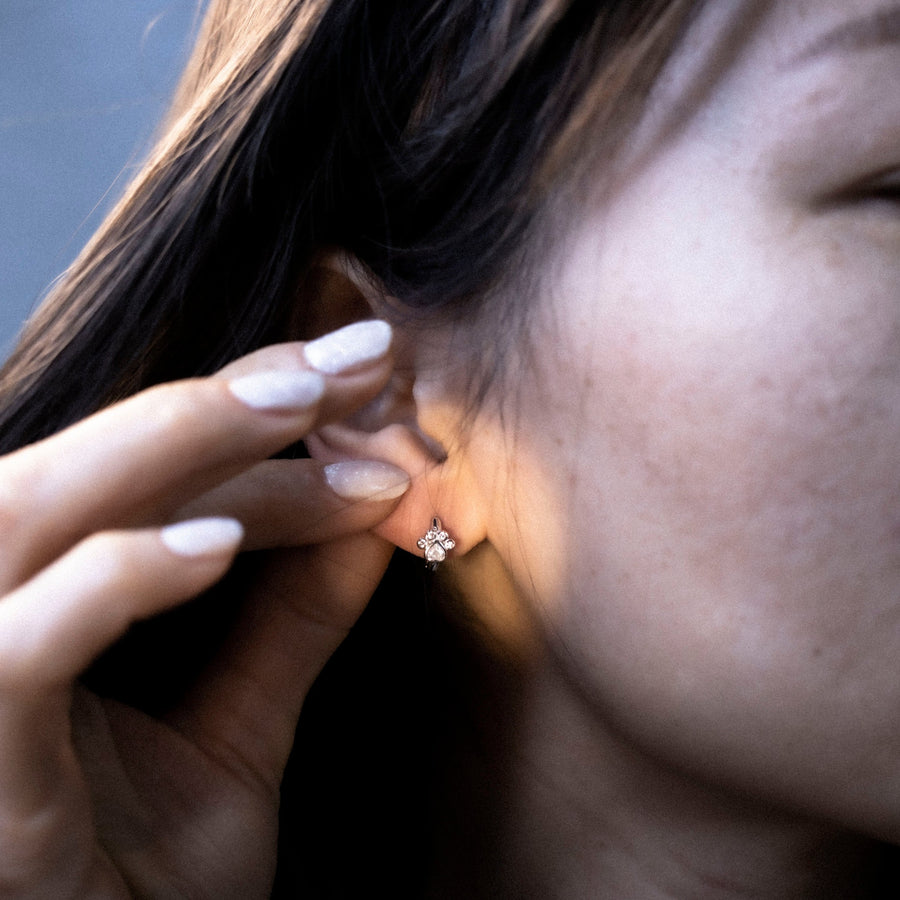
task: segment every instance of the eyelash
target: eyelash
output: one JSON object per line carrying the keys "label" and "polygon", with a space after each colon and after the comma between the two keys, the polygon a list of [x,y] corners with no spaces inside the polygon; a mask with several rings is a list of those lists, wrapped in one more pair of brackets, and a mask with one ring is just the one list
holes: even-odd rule
{"label": "eyelash", "polygon": [[893,185],[873,192],[873,197],[880,199],[885,199],[894,202],[900,202],[900,185]]}
{"label": "eyelash", "polygon": [[900,173],[892,171],[867,180],[856,188],[853,192],[858,199],[865,201],[900,203]]}
{"label": "eyelash", "polygon": [[893,214],[900,203],[900,169],[883,170],[851,183],[840,189],[821,196],[817,202],[818,208],[822,211],[850,210],[854,208],[881,207]]}

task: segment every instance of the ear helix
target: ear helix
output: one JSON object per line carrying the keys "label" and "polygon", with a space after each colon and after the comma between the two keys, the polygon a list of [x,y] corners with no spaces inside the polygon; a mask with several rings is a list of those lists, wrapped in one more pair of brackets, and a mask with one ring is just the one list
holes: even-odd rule
{"label": "ear helix", "polygon": [[456,546],[455,542],[443,528],[440,518],[436,516],[432,519],[431,529],[417,541],[417,546],[424,551],[424,558],[430,569],[434,571],[440,563],[446,559],[447,553]]}

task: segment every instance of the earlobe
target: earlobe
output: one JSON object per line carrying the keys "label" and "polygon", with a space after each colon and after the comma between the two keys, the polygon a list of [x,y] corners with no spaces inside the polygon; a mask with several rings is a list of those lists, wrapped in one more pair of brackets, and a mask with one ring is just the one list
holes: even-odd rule
{"label": "earlobe", "polygon": [[375,531],[401,549],[424,557],[426,548],[418,544],[432,528],[435,516],[441,520],[442,528],[455,541],[452,556],[461,556],[485,538],[479,505],[472,494],[472,483],[459,469],[453,457],[434,455],[431,442],[425,440],[416,426],[408,421],[394,422],[386,421],[381,429],[374,431],[361,429],[345,422],[328,425],[308,437],[306,443],[311,456],[325,463],[352,460],[376,460],[389,463],[407,472],[412,484],[395,510]]}
{"label": "earlobe", "polygon": [[[305,440],[310,455],[326,464],[351,460],[378,460],[396,465],[410,475],[411,486],[394,512],[376,530],[383,537],[410,553],[424,556],[424,548],[418,546],[437,516],[455,543],[451,557],[462,555],[485,538],[479,505],[470,492],[473,483],[465,475],[458,454],[447,454],[437,437],[425,433],[420,426],[421,417],[416,394],[417,348],[422,342],[402,329],[395,329],[394,353],[396,368],[386,388],[367,405],[343,421],[326,426]],[[302,286],[302,337],[308,339],[363,318],[372,318],[385,310],[384,297],[345,253],[333,252],[320,254]]]}

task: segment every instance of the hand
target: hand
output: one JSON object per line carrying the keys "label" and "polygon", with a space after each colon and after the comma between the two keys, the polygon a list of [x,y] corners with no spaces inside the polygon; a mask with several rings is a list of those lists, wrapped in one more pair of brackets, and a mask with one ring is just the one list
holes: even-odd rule
{"label": "hand", "polygon": [[[270,346],[212,376],[150,389],[31,447],[0,459],[0,846],[0,898],[267,897],[273,877],[279,785],[302,702],[313,680],[362,610],[384,571],[392,548],[368,531],[393,510],[409,480],[394,467],[376,463],[324,469],[312,460],[269,460],[270,455],[327,421],[339,419],[374,397],[390,375],[387,328],[369,324],[350,334],[359,339],[340,373],[324,376],[311,370],[302,344]],[[185,601],[221,578],[240,547],[277,547],[241,614],[236,633],[182,707],[163,722],[89,693],[75,683],[80,673],[133,622]],[[328,372],[331,342],[317,344],[310,356]]]}

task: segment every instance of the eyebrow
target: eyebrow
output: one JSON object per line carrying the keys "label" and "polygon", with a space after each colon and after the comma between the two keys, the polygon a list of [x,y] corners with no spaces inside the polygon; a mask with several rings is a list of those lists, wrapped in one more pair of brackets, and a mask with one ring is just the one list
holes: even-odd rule
{"label": "eyebrow", "polygon": [[900,6],[895,6],[845,22],[817,38],[796,57],[795,62],[802,62],[814,57],[873,49],[900,42]]}

